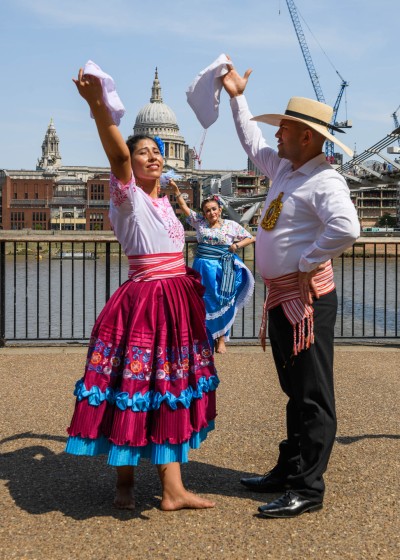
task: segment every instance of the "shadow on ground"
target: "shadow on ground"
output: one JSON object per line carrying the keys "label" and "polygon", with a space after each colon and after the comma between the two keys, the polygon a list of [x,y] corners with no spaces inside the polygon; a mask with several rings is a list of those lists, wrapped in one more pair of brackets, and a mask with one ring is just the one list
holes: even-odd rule
{"label": "shadow on ground", "polygon": [[[9,481],[5,484],[17,506],[28,513],[36,515],[57,511],[76,520],[82,520],[102,516],[110,516],[122,520],[137,517],[148,519],[144,512],[159,507],[161,496],[161,488],[156,469],[145,459],[135,471],[135,489],[136,507],[133,512],[120,510],[113,507],[115,476],[115,469],[106,465],[106,456],[94,457],[78,457],[63,452],[57,453],[48,448],[43,442],[66,442],[66,437],[43,434],[36,434],[30,432],[15,435],[2,440],[0,444],[20,440],[35,440],[40,442],[33,445],[28,445],[16,450],[0,454],[0,478]],[[183,479],[188,490],[201,494],[210,494],[257,499],[264,503],[266,495],[254,494],[241,487],[239,481],[240,477],[253,474],[194,461],[182,466]]]}
{"label": "shadow on ground", "polygon": [[366,439],[395,439],[393,440],[400,439],[400,435],[396,434],[362,434],[364,435],[350,436],[340,436],[336,437],[337,443],[345,445],[351,444]]}
{"label": "shadow on ground", "polygon": [[[88,519],[92,517],[109,516],[122,520],[128,520],[134,517],[148,519],[144,512],[160,506],[160,483],[155,469],[145,459],[135,471],[135,489],[136,507],[133,512],[117,510],[113,505],[115,478],[115,469],[107,466],[105,456],[97,457],[78,457],[64,453],[56,453],[41,442],[66,442],[66,437],[47,434],[36,434],[29,432],[17,434],[2,440],[0,444],[21,440],[39,440],[41,444],[27,445],[17,450],[0,454],[0,477],[8,481],[6,485],[17,506],[30,514],[41,514],[57,510],[68,517],[78,520]],[[182,466],[183,478],[187,488],[197,493],[212,494],[265,501],[265,495],[250,492],[240,486],[239,479],[243,476],[250,476],[256,474],[216,466],[191,460],[188,464]],[[365,434],[357,436],[337,436],[337,443],[346,445],[365,439],[400,439],[400,435],[382,434]]]}

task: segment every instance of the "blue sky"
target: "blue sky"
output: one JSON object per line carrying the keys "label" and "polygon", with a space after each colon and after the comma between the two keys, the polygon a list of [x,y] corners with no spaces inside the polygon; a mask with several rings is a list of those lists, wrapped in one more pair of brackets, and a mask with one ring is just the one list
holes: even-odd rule
{"label": "blue sky", "polygon": [[[157,65],[164,100],[175,112],[181,132],[189,146],[199,147],[202,128],[186,101],[185,91],[198,72],[222,54],[228,52],[241,74],[250,66],[253,70],[246,93],[252,113],[283,112],[291,95],[315,97],[285,0],[174,0],[170,2],[126,0],[2,0],[0,6],[2,29],[0,36],[0,66],[2,81],[0,92],[0,169],[34,169],[49,121],[53,118],[60,141],[60,150],[64,165],[107,165],[94,125],[85,102],[79,96],[71,79],[88,59],[93,60],[115,79],[118,92],[127,110],[119,128],[125,137],[131,134],[136,115],[142,106],[149,102],[154,70]],[[341,82],[336,70],[350,83],[337,120],[351,119],[354,127],[340,138],[359,153],[393,131],[394,125],[391,115],[400,104],[400,51],[397,40],[400,17],[400,0],[296,0],[297,9],[326,101],[333,105],[339,92]],[[224,91],[221,97],[220,118],[207,132],[202,154],[203,168],[242,169],[246,167],[246,157],[237,139],[230,112],[228,98]],[[261,124],[266,139],[275,147],[274,128]]]}

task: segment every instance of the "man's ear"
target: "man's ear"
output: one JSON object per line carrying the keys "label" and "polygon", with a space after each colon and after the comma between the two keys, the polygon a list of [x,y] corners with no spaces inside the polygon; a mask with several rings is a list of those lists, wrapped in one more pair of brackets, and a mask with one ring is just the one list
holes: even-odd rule
{"label": "man's ear", "polygon": [[308,145],[311,143],[312,143],[314,136],[313,132],[310,128],[306,128],[304,131],[303,136],[303,143],[304,145]]}

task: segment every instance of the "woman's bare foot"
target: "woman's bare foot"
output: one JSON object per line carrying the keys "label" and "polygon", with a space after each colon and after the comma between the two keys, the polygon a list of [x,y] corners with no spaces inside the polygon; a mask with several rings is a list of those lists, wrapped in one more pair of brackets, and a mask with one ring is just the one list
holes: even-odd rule
{"label": "woman's bare foot", "polygon": [[116,490],[116,495],[114,501],[114,506],[120,509],[124,509],[133,510],[135,507],[135,501],[133,491],[133,485],[117,485]]}
{"label": "woman's bare foot", "polygon": [[161,510],[166,511],[176,511],[182,509],[201,509],[212,508],[215,506],[215,502],[208,500],[197,495],[191,492],[184,490],[184,492],[178,496],[163,496],[160,506]]}
{"label": "woman's bare foot", "polygon": [[223,354],[227,352],[227,351],[224,338],[223,336],[217,339],[216,347],[216,351],[217,353],[221,353]]}
{"label": "woman's bare foot", "polygon": [[215,506],[215,502],[203,498],[186,490],[182,482],[180,464],[177,462],[158,465],[158,471],[163,490],[162,491],[162,498],[160,506],[161,510],[166,511],[174,511],[182,509],[200,509],[211,508]]}
{"label": "woman's bare foot", "polygon": [[134,492],[133,494],[134,486],[134,471],[133,467],[129,466],[122,466],[116,468],[117,474],[116,491],[116,495],[114,501],[114,506],[120,509],[124,509],[133,510],[135,507]]}

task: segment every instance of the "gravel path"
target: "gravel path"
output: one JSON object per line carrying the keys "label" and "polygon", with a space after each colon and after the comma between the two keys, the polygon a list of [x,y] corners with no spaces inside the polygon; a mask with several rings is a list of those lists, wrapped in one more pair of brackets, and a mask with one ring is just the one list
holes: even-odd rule
{"label": "gravel path", "polygon": [[257,347],[229,347],[228,354],[216,357],[221,383],[218,393],[218,412],[217,427],[200,449],[191,453],[191,462],[182,468],[187,488],[216,500],[218,506],[214,510],[164,513],[159,510],[160,485],[154,468],[144,462],[137,470],[136,511],[122,512],[112,508],[114,472],[101,458],[77,458],[63,453],[68,425],[74,404],[72,393],[75,381],[82,375],[86,351],[81,348],[0,348],[0,371],[2,391],[0,423],[0,502],[2,506],[0,529],[0,556],[1,560],[148,559],[324,559],[388,560],[400,558],[399,530],[400,512],[399,472],[400,454],[399,403],[399,348],[383,346],[336,346],[336,384],[338,419],[338,435],[326,477],[327,491],[323,510],[288,520],[260,519],[254,516],[258,505],[268,497],[249,492],[240,486],[239,479],[243,474],[262,473],[274,465],[278,443],[284,435],[284,397],[279,389],[269,348],[265,354]]}

